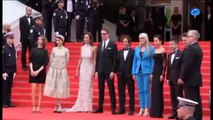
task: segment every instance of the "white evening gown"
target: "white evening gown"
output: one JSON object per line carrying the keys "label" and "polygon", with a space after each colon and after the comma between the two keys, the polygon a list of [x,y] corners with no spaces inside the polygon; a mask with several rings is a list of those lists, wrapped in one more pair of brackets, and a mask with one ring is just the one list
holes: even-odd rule
{"label": "white evening gown", "polygon": [[80,67],[79,84],[79,89],[77,99],[74,105],[70,108],[64,108],[64,111],[67,112],[91,112],[93,109],[92,105],[93,89],[93,79],[95,70],[95,66],[93,60],[92,47],[88,45],[85,45],[81,47],[81,55],[82,61]]}

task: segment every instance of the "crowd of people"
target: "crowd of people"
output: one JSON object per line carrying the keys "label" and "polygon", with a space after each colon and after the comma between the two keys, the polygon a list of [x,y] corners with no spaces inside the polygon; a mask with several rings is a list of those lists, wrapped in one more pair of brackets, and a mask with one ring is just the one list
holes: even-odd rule
{"label": "crowd of people", "polygon": [[[56,100],[54,111],[55,113],[68,112],[82,112],[103,113],[104,109],[103,106],[104,102],[105,80],[107,83],[110,97],[111,109],[112,114],[125,114],[126,111],[125,106],[125,90],[127,85],[129,97],[129,108],[128,115],[133,115],[135,111],[135,83],[137,84],[140,108],[138,115],[147,116],[157,118],[163,118],[164,103],[163,88],[164,79],[170,87],[172,108],[172,112],[168,119],[180,118],[188,119],[178,112],[184,108],[181,106],[191,106],[186,108],[191,113],[188,117],[194,116],[197,120],[202,120],[202,105],[200,93],[200,88],[202,84],[201,66],[203,55],[202,49],[198,43],[200,36],[198,30],[190,30],[186,33],[182,34],[180,41],[174,38],[169,41],[170,52],[168,54],[163,46],[164,40],[160,33],[153,36],[154,45],[150,44],[149,34],[142,32],[138,36],[134,34],[133,38],[138,38],[139,44],[136,48],[131,48],[132,34],[123,34],[129,31],[124,28],[131,23],[126,15],[126,8],[123,6],[120,12],[118,27],[117,31],[120,39],[123,45],[122,49],[118,51],[116,43],[110,39],[110,34],[108,29],[102,28],[103,18],[97,18],[97,9],[103,5],[96,0],[92,1],[96,4],[89,7],[92,13],[88,19],[88,23],[92,23],[87,27],[91,31],[84,33],[81,29],[85,27],[80,23],[85,22],[85,12],[87,3],[83,4],[85,0],[79,0],[77,16],[76,15],[77,23],[76,31],[78,42],[82,41],[83,45],[80,49],[80,57],[76,71],[76,77],[79,78],[79,88],[77,100],[71,108],[63,108],[61,103],[62,99],[70,97],[70,82],[67,66],[69,62],[70,54],[69,49],[64,46],[64,42],[68,40],[69,33],[66,31],[68,23],[65,21],[71,16],[63,9],[64,5],[64,0],[56,0],[57,8],[53,13],[53,19],[55,31],[55,47],[53,47],[49,58],[48,52],[45,48],[46,43],[48,42],[47,29],[43,23],[43,18],[41,14],[37,14],[32,17],[32,7],[26,7],[26,15],[20,18],[20,29],[22,48],[22,67],[24,71],[28,70],[26,62],[26,54],[27,48],[29,48],[30,64],[29,69],[30,73],[29,78],[29,82],[32,87],[32,113],[41,112],[42,95],[57,99]],[[5,44],[2,51],[3,69],[2,73],[3,83],[3,108],[16,106],[11,101],[11,92],[13,80],[16,74],[16,51],[14,45],[14,36],[7,24],[4,29],[7,31],[4,35]],[[92,105],[94,76],[98,79],[99,98],[98,107],[95,111]],[[116,111],[116,99],[114,81],[116,74],[118,79],[119,109],[120,110]],[[172,18],[174,30],[180,29],[180,23],[176,22],[181,18],[178,14],[177,8],[175,8],[175,16]],[[100,42],[98,46],[93,45],[97,30],[99,35],[98,40]],[[37,84],[39,88],[38,105],[35,104],[36,88]],[[185,47],[182,52],[178,47],[179,41],[183,42]],[[187,102],[187,100],[177,97],[183,97],[197,102],[181,103],[181,100]],[[46,71],[46,66],[49,65],[47,72]],[[136,14],[132,11],[133,16]],[[135,33],[133,31],[129,33]],[[174,32],[179,34],[179,32]]]}
{"label": "crowd of people", "polygon": [[[32,113],[41,112],[42,95],[48,96],[56,99],[56,102],[54,112],[58,113],[65,112],[84,112],[101,113],[103,112],[105,80],[107,82],[108,86],[111,103],[112,114],[125,114],[125,89],[127,85],[130,100],[129,103],[129,115],[134,115],[135,97],[135,88],[134,79],[138,87],[140,109],[138,115],[148,116],[162,119],[164,106],[163,85],[165,79],[170,87],[172,107],[172,112],[169,118],[172,119],[178,117],[177,106],[179,105],[177,97],[184,97],[191,100],[197,101],[198,105],[193,108],[195,112],[194,117],[199,120],[202,120],[202,106],[200,94],[200,88],[202,85],[202,76],[200,71],[203,54],[198,42],[200,35],[197,30],[190,30],[182,36],[182,41],[186,44],[183,53],[178,47],[178,41],[171,39],[169,45],[171,51],[167,57],[163,44],[162,36],[158,35],[154,35],[154,47],[149,42],[149,36],[145,33],[139,33],[139,44],[135,49],[131,48],[131,37],[126,35],[122,37],[123,49],[118,51],[116,43],[109,39],[109,31],[106,29],[102,29],[101,34],[102,42],[97,47],[93,45],[93,37],[91,33],[84,33],[83,44],[80,51],[81,55],[76,70],[76,77],[79,77],[79,90],[77,99],[74,105],[70,108],[62,108],[61,99],[70,97],[69,75],[67,69],[67,65],[69,62],[69,51],[63,44],[65,38],[61,35],[57,35],[56,40],[56,46],[52,48],[52,49],[49,61],[48,53],[45,47],[47,41],[45,37],[41,35],[37,38],[35,45],[37,46],[30,50],[30,73],[29,82],[32,86]],[[16,52],[13,43],[14,38],[13,33],[10,32],[5,35],[6,43],[3,47],[3,72],[2,74],[4,86],[3,93],[3,107],[10,107],[15,105],[11,101],[11,91],[13,78],[16,72],[16,56]],[[98,78],[99,100],[97,109],[93,110],[92,102],[93,94],[93,82],[94,77]],[[116,112],[116,98],[115,94],[114,79],[117,72],[118,78],[119,104],[119,110]],[[37,108],[35,102],[36,91],[35,91],[37,84],[39,87],[38,95],[39,94]],[[49,63],[49,68],[46,74],[46,67]],[[167,76],[165,76],[165,72],[167,72]]]}

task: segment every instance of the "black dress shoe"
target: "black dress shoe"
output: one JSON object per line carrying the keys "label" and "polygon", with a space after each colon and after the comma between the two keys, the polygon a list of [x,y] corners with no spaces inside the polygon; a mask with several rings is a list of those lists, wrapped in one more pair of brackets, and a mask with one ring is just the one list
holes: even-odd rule
{"label": "black dress shoe", "polygon": [[16,106],[12,103],[9,103],[8,106],[10,107],[14,107]]}
{"label": "black dress shoe", "polygon": [[100,108],[96,110],[91,113],[103,113],[103,109]]}
{"label": "black dress shoe", "polygon": [[133,111],[129,111],[128,114],[129,115],[133,115],[135,113]]}
{"label": "black dress shoe", "polygon": [[3,108],[8,108],[10,107],[6,104],[3,104]]}
{"label": "black dress shoe", "polygon": [[112,110],[112,114],[114,115],[119,113],[115,112],[115,110]]}
{"label": "black dress shoe", "polygon": [[120,111],[118,112],[116,113],[118,114],[125,114],[125,111]]}
{"label": "black dress shoe", "polygon": [[27,67],[23,67],[21,68],[25,71],[27,71]]}

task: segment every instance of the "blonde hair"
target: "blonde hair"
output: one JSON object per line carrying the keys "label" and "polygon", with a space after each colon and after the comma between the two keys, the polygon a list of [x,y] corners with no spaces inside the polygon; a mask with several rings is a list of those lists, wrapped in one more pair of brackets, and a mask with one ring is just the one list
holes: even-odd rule
{"label": "blonde hair", "polygon": [[148,55],[150,56],[151,55],[150,50],[150,45],[149,38],[147,33],[140,33],[139,35],[139,39],[142,38],[144,38],[146,41],[145,45],[147,50],[148,50]]}

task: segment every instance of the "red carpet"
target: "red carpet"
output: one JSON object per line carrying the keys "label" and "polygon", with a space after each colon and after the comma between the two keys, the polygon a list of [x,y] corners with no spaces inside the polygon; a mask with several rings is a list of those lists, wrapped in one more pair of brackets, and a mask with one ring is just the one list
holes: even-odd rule
{"label": "red carpet", "polygon": [[[42,113],[31,113],[31,107],[18,107],[16,108],[7,108],[3,109],[3,120],[121,120],[119,119],[126,120],[165,120],[169,120],[166,118],[170,115],[164,115],[164,118],[152,118],[141,116],[137,116],[136,113],[132,116],[130,116],[126,113],[127,114],[117,115],[112,115],[111,112],[107,111],[103,111],[105,112],[101,114],[87,113],[53,113],[53,108],[46,107],[41,109],[42,111]],[[205,116],[204,115],[203,120],[210,120],[210,118],[209,116]]]}
{"label": "red carpet", "polygon": [[[31,100],[31,86],[28,81],[29,77],[29,71],[23,71],[21,68],[21,52],[18,53],[17,67],[18,65],[17,71],[17,75],[14,81],[12,95],[12,100],[17,106],[17,112],[12,112],[10,115],[10,111],[16,111],[16,107],[15,109],[5,109],[3,114],[7,119],[11,118],[15,118],[16,114],[21,116],[16,119],[20,119],[24,118],[23,114],[27,116],[31,116],[32,114],[30,112],[31,108],[25,108],[32,105]],[[68,66],[68,71],[70,78],[71,97],[62,101],[62,106],[65,107],[69,107],[73,105],[77,97],[78,87],[78,79],[75,78],[75,72],[80,53],[80,46],[82,46],[82,43],[66,43],[65,45],[70,51],[70,62]],[[210,115],[209,104],[210,77],[210,42],[200,42],[201,48],[202,46],[204,56],[203,59],[201,71],[202,71],[203,85],[201,88],[201,92],[203,111],[204,116],[207,117]],[[170,114],[171,110],[170,96],[169,87],[166,83],[166,81],[165,80],[164,89],[164,113],[166,114]],[[94,108],[97,108],[98,102],[98,80],[94,78],[94,89],[93,104]],[[104,110],[109,111],[110,109],[110,101],[109,94],[107,86],[105,89],[105,93]],[[54,99],[46,97],[43,97],[42,106],[45,107],[50,107],[54,106]],[[33,113],[33,116],[47,116],[50,114],[52,120],[55,116],[62,116],[58,115],[52,114],[52,110],[47,108],[43,108],[44,112],[40,115],[34,115]],[[135,111],[138,112],[139,108],[139,103],[137,87],[136,85],[135,96],[136,96],[135,100]],[[118,99],[119,99],[118,94],[117,77],[115,80],[116,103],[117,109],[119,104]],[[68,118],[65,115],[70,116],[69,119],[72,119],[72,115],[77,117],[76,118],[77,120],[78,116],[82,117],[82,114],[70,113],[65,113],[64,115],[63,113],[64,118]],[[48,49],[50,55],[51,50],[54,45],[54,43],[48,43],[46,48]],[[89,113],[84,115],[95,119],[98,115],[94,115]],[[102,115],[105,116],[110,116],[112,115],[111,114],[107,113],[101,114],[99,119],[103,118]],[[167,41],[164,45],[164,46],[168,54],[168,43]],[[118,49],[122,49],[122,43],[117,43]],[[132,47],[135,48],[138,44],[139,43],[132,43]],[[120,116],[113,116],[114,120]],[[180,44],[180,48],[181,50],[184,46]],[[135,116],[132,118],[136,119],[139,117]],[[126,105],[127,111],[128,109],[128,105]],[[122,119],[126,119],[126,117],[122,117]],[[103,119],[109,119],[107,118],[103,117],[105,118]],[[125,102],[128,103],[128,100]],[[24,107],[24,108],[20,108],[20,107]],[[29,117],[32,118],[34,117]],[[87,118],[86,116],[85,119]]]}

